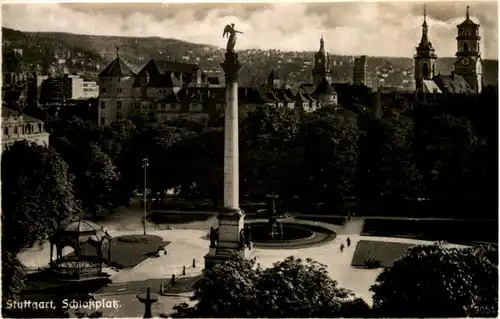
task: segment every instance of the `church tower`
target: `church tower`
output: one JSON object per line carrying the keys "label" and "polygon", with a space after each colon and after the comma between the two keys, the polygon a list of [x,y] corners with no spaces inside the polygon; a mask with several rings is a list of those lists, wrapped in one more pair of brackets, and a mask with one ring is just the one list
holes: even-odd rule
{"label": "church tower", "polygon": [[324,41],[322,36],[320,42],[320,47],[319,51],[315,55],[315,63],[313,71],[313,85],[318,86],[324,78],[327,78],[328,82],[331,83],[331,70],[329,70],[329,56],[326,52],[324,46]]}
{"label": "church tower", "polygon": [[437,56],[431,42],[429,41],[428,32],[428,28],[426,20],[426,9],[424,5],[424,20],[422,26],[422,34],[421,39],[419,44],[416,48],[416,54],[414,57],[414,65],[415,71],[414,76],[415,80],[416,90],[419,91],[423,89],[423,80],[431,80],[437,73],[436,66]]}
{"label": "church tower", "polygon": [[469,6],[467,6],[466,13],[466,20],[457,26],[458,32],[458,36],[456,37],[457,43],[457,48],[455,66],[455,74],[463,76],[476,93],[481,93],[483,84],[482,72],[483,64],[480,53],[480,38],[479,31],[480,25],[475,23],[470,19],[469,12]]}

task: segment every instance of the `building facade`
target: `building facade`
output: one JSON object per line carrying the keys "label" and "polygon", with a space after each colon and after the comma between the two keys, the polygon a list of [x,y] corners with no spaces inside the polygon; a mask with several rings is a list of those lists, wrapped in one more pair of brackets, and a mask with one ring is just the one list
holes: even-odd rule
{"label": "building facade", "polygon": [[98,87],[99,85],[98,108],[98,126],[105,126],[110,124],[115,121],[128,117],[135,107],[134,88],[135,74],[125,62],[121,58],[117,52],[117,57],[99,74]]}
{"label": "building facade", "polygon": [[2,107],[2,132],[3,130],[2,139],[2,147],[4,150],[12,145],[17,141],[22,141],[24,140],[35,143],[42,146],[49,146],[49,134],[45,130],[45,125],[42,121],[21,113],[18,111],[6,107]]}
{"label": "building facade", "polygon": [[[97,98],[99,93],[98,84],[94,81],[88,81],[77,75],[70,74],[59,77],[46,77],[41,84],[40,89],[40,95],[39,102],[43,104],[52,103],[60,103],[66,100],[76,100],[93,98]],[[38,84],[39,77],[34,80]]]}
{"label": "building facade", "polygon": [[367,85],[367,58],[366,54],[354,59],[353,78],[353,84],[356,85]]}

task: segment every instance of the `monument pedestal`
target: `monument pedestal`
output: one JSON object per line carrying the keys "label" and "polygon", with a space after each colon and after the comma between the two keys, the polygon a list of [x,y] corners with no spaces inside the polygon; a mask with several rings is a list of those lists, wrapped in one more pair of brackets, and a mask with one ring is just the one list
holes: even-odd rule
{"label": "monument pedestal", "polygon": [[218,214],[219,236],[216,246],[209,248],[209,252],[205,256],[205,269],[209,269],[218,263],[223,262],[233,257],[234,254],[244,258],[253,258],[255,251],[243,245],[244,238],[241,235],[244,225],[244,212],[241,210],[231,210],[225,209]]}

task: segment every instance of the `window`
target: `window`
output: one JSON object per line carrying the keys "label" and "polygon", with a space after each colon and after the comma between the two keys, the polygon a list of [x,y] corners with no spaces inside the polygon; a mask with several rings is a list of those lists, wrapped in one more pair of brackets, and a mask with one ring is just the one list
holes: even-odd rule
{"label": "window", "polygon": [[121,88],[117,88],[117,93],[122,93],[122,89]]}
{"label": "window", "polygon": [[176,109],[176,104],[175,103],[171,105],[171,109]]}
{"label": "window", "polygon": [[14,134],[18,134],[18,130],[17,126],[14,126]]}
{"label": "window", "polygon": [[149,104],[149,109],[153,109],[153,104]]}
{"label": "window", "polygon": [[161,106],[162,109],[165,109],[166,108],[166,104],[164,103],[162,103]]}
{"label": "window", "polygon": [[9,134],[9,130],[8,127],[4,127],[3,131],[4,135],[8,135]]}
{"label": "window", "polygon": [[105,101],[101,101],[101,109],[105,109]]}
{"label": "window", "polygon": [[283,103],[278,103],[278,107],[283,107]]}
{"label": "window", "polygon": [[[106,88],[101,88],[101,93],[106,93]],[[84,90],[85,92],[85,89]]]}
{"label": "window", "polygon": [[121,110],[122,106],[122,102],[121,101],[117,101],[116,104],[116,106],[117,110]]}
{"label": "window", "polygon": [[121,78],[116,79],[119,81],[117,82],[121,82]]}
{"label": "window", "polygon": [[111,83],[112,82],[112,78],[108,78],[108,82]]}
{"label": "window", "polygon": [[463,48],[464,52],[468,52],[469,50],[469,46],[467,42],[466,41],[463,45]]}
{"label": "window", "polygon": [[38,131],[40,132],[44,131],[42,129],[42,125],[40,122],[38,125]]}
{"label": "window", "polygon": [[117,120],[121,120],[122,119],[122,115],[121,112],[117,112],[116,117]]}
{"label": "window", "polygon": [[101,126],[102,125],[105,125],[105,118],[102,117],[100,121]]}

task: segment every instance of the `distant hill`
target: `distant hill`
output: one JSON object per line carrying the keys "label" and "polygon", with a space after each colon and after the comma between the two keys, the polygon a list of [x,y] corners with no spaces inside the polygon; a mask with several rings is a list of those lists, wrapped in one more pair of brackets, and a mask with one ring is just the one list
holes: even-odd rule
{"label": "distant hill", "polygon": [[[93,77],[115,58],[118,46],[120,55],[134,70],[138,70],[148,61],[153,58],[198,64],[205,72],[222,74],[220,63],[223,59],[224,49],[209,45],[192,43],[171,38],[141,37],[94,36],[54,32],[23,32],[2,27],[3,54],[4,60],[3,69],[12,72],[22,69],[31,71],[37,69],[41,72],[45,70],[87,73]],[[311,81],[311,77],[315,48],[308,52],[287,52],[276,50],[239,50],[240,61],[243,65],[240,78],[241,85],[256,85],[264,82],[273,68],[285,81],[293,85]],[[411,80],[411,73],[413,69],[413,59],[409,57],[368,57],[368,72],[373,73],[377,70],[391,70],[392,74],[386,78],[386,85],[397,85],[403,80]],[[353,57],[332,54],[331,65],[335,82],[351,81]],[[498,85],[498,60],[485,60],[484,71],[485,85]],[[438,59],[438,69],[440,73],[445,74],[453,70],[454,57]],[[14,57],[9,55],[14,49],[23,51],[19,61]]]}

